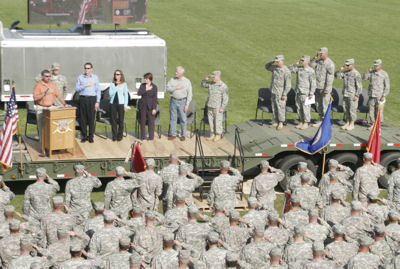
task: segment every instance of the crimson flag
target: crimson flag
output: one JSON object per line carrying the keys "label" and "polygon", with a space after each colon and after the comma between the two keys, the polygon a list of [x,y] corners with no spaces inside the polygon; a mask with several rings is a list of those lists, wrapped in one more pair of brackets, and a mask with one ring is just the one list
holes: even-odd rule
{"label": "crimson flag", "polygon": [[138,142],[135,142],[132,152],[132,158],[131,171],[137,173],[145,171],[145,161],[141,152]]}
{"label": "crimson flag", "polygon": [[373,162],[380,164],[381,142],[381,122],[380,118],[381,110],[381,106],[379,103],[378,107],[378,110],[374,125],[373,126],[369,139],[367,146],[367,151],[373,154]]}
{"label": "crimson flag", "polygon": [[282,216],[285,212],[286,213],[290,211],[291,203],[290,201],[291,197],[291,193],[287,192],[285,192],[285,195],[284,202]]}

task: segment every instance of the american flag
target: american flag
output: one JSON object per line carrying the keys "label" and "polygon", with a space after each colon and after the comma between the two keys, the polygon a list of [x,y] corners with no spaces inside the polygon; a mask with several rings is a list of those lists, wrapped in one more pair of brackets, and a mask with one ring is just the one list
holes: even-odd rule
{"label": "american flag", "polygon": [[91,0],[83,0],[80,6],[80,8],[78,20],[78,24],[85,24],[85,19],[86,13],[88,9],[91,2]]}
{"label": "american flag", "polygon": [[3,122],[1,135],[0,142],[0,149],[1,147],[0,156],[0,163],[3,169],[7,169],[12,167],[12,149],[13,135],[16,133],[19,116],[18,115],[18,110],[15,93],[15,88],[13,87],[9,102],[8,102],[6,114]]}

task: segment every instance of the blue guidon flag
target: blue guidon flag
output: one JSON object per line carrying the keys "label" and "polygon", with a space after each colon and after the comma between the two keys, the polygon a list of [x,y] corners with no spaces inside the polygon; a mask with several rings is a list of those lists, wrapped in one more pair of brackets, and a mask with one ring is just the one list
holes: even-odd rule
{"label": "blue guidon flag", "polygon": [[328,145],[330,141],[332,136],[331,119],[331,115],[332,101],[331,101],[325,113],[323,121],[313,139],[309,141],[305,141],[303,140],[296,143],[295,146],[297,149],[305,153],[312,155],[318,152],[324,148]]}

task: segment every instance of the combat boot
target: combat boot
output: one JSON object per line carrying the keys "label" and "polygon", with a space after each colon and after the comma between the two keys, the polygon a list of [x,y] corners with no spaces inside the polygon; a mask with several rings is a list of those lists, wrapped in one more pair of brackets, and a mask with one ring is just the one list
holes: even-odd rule
{"label": "combat boot", "polygon": [[299,129],[304,130],[308,128],[309,128],[309,126],[307,122],[303,123],[303,124],[301,128]]}
{"label": "combat boot", "polygon": [[347,130],[348,127],[350,122],[348,121],[345,122],[347,123],[340,128],[343,130]]}
{"label": "combat boot", "polygon": [[300,129],[302,128],[303,124],[303,122],[300,122],[299,124],[295,126],[295,128]]}
{"label": "combat boot", "polygon": [[216,134],[213,140],[214,142],[218,142],[217,141],[221,140],[221,135],[220,134]]}
{"label": "combat boot", "polygon": [[347,130],[349,131],[354,130],[354,121],[351,121],[346,129]]}
{"label": "combat boot", "polygon": [[278,123],[274,122],[276,123],[274,123],[270,125],[269,124],[269,128],[276,128],[278,125]]}
{"label": "combat boot", "polygon": [[213,133],[210,137],[206,138],[206,141],[213,141],[216,135],[214,134]]}
{"label": "combat boot", "polygon": [[282,129],[283,127],[283,122],[279,122],[278,126],[276,128],[278,131]]}

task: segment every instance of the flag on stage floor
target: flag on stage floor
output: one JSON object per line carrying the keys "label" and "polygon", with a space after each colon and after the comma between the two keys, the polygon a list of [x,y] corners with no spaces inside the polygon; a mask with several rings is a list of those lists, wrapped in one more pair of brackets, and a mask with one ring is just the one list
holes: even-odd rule
{"label": "flag on stage floor", "polygon": [[332,101],[331,101],[327,109],[322,122],[313,139],[309,141],[305,141],[303,140],[295,144],[295,147],[299,150],[305,153],[312,155],[318,152],[327,146],[330,141],[332,136],[331,119],[331,115]]}
{"label": "flag on stage floor", "polygon": [[0,163],[3,169],[8,169],[12,167],[12,148],[13,136],[16,132],[19,118],[18,114],[18,110],[15,93],[15,89],[13,86],[11,95],[8,103],[6,112],[2,128],[0,139],[0,149],[1,147],[0,156]]}
{"label": "flag on stage floor", "polygon": [[379,103],[378,108],[378,110],[374,125],[373,126],[369,139],[366,149],[367,149],[367,151],[373,154],[373,162],[380,164],[381,144],[381,122],[380,118],[381,110],[381,106]]}
{"label": "flag on stage floor", "polygon": [[133,147],[132,154],[132,158],[131,171],[137,173],[145,171],[145,161],[142,154],[139,146],[139,142],[135,142]]}

